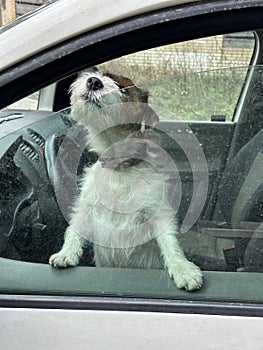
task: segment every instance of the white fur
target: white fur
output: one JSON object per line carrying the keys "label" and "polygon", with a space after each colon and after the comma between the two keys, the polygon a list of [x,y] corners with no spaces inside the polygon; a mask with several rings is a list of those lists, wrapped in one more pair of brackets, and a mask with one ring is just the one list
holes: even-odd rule
{"label": "white fur", "polygon": [[[178,288],[189,290],[199,289],[202,284],[202,273],[196,265],[186,259],[177,239],[177,226],[172,209],[165,197],[163,198],[163,178],[154,173],[154,168],[143,161],[136,165],[126,169],[113,170],[102,167],[99,161],[90,168],[86,168],[81,193],[74,207],[71,223],[66,231],[64,244],[60,252],[51,256],[49,263],[55,267],[77,266],[83,252],[82,248],[86,239],[94,242],[95,261],[96,267],[151,268],[160,269],[165,267]],[[85,93],[86,86],[85,81],[90,73],[79,78],[72,86],[72,114],[75,119],[85,121],[89,129],[92,148],[100,154],[115,142],[121,141],[129,136],[129,131],[124,131],[116,126],[97,135],[101,125],[105,126],[112,125],[112,116],[109,110],[104,109],[110,101],[107,94],[109,91],[113,97],[113,101],[121,103],[121,94],[118,90],[116,84],[109,78],[95,74],[102,79],[105,89],[93,95]],[[122,117],[122,113],[115,112],[117,120]],[[98,118],[92,118],[92,111],[98,113]],[[141,129],[142,133],[146,126],[142,125]],[[133,210],[125,210],[133,206]],[[140,245],[133,244],[140,241]],[[110,202],[105,204],[104,200]]]}
{"label": "white fur", "polygon": [[[89,100],[98,101],[101,99],[102,95],[108,94],[114,91],[117,91],[118,88],[114,81],[110,78],[106,76],[103,76],[97,72],[89,73],[91,72],[85,72],[80,75],[80,77],[71,85],[70,90],[71,96],[70,101],[71,99],[71,104],[74,105],[79,102],[85,101],[88,97]],[[96,77],[100,79],[104,85],[104,88],[100,90],[100,89],[96,91],[87,91],[87,88],[86,83],[88,78],[90,78],[91,77]]]}

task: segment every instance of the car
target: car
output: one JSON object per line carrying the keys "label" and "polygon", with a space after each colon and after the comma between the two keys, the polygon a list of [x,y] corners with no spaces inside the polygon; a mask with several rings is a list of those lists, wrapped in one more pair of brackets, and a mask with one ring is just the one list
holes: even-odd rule
{"label": "car", "polygon": [[[263,296],[263,233],[262,130],[263,0],[160,0],[128,1],[114,0],[80,1],[56,0],[0,29],[0,239],[0,344],[2,349],[80,349],[84,348],[107,349],[175,349],[234,349],[262,349]],[[161,119],[154,129],[163,150],[170,160],[163,169],[167,176],[164,185],[178,222],[178,239],[187,258],[199,266],[203,274],[203,287],[192,292],[177,288],[164,269],[141,269],[94,266],[93,241],[88,242],[79,266],[57,270],[49,264],[49,258],[61,248],[74,203],[81,190],[81,181],[85,167],[91,167],[99,156],[86,145],[88,130],[71,116],[70,86],[84,72],[112,72],[132,79],[139,88],[149,92],[149,105]],[[152,180],[150,175],[144,182],[145,186]]]}

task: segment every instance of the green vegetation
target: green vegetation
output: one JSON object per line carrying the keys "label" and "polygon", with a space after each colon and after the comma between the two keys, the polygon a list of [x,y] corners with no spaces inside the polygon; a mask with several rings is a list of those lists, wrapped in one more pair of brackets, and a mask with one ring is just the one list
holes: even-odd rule
{"label": "green vegetation", "polygon": [[[108,62],[100,67],[103,70],[108,70],[131,78],[139,86],[148,90],[150,94],[149,102],[153,106],[161,107],[163,112],[160,118],[165,119],[200,121],[210,121],[212,115],[226,115],[226,121],[231,121],[243,86],[248,69],[247,67],[236,67],[197,72],[185,69],[184,71],[172,69],[169,65],[160,67],[156,66],[135,64],[127,63],[124,58],[117,60]],[[167,110],[167,115],[164,114]]]}
{"label": "green vegetation", "polygon": [[[199,121],[210,121],[212,115],[225,115],[227,121],[231,121],[244,83],[247,72],[247,68],[232,68],[230,69],[218,70],[206,72],[194,73],[180,75],[154,81],[150,81],[140,85],[146,88],[150,93],[150,104],[159,106],[169,111],[169,119],[172,118],[171,113],[175,114],[173,119]],[[166,120],[165,115],[162,118]]]}

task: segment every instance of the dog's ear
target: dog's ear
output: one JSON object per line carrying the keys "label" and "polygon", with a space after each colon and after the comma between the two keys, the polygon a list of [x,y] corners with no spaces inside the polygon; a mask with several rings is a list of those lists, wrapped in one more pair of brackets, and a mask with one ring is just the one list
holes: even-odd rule
{"label": "dog's ear", "polygon": [[122,88],[129,87],[133,87],[134,85],[133,81],[130,79],[126,77],[119,75],[110,73],[110,72],[107,71],[103,73],[103,75],[108,77],[112,79],[120,88],[120,89]]}
{"label": "dog's ear", "polygon": [[126,77],[110,73],[111,72],[105,72],[104,74],[113,80],[119,86],[120,90],[123,90],[123,94],[122,101],[125,102],[136,102],[133,104],[129,104],[129,115],[135,119],[138,123],[139,128],[142,133],[146,130],[154,127],[158,123],[159,119],[158,115],[154,111],[148,104],[149,92],[143,89],[139,88],[134,84],[132,80]]}

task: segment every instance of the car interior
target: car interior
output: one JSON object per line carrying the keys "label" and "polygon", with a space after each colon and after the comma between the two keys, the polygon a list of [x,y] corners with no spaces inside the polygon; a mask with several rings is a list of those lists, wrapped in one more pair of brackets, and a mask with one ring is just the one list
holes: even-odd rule
{"label": "car interior", "polygon": [[[252,57],[250,65],[242,67],[245,77],[233,114],[233,119],[227,120],[224,111],[211,115],[206,115],[206,120],[181,120],[179,115],[173,120],[173,113],[160,107],[161,120],[155,129],[162,140],[162,145],[175,162],[180,174],[182,194],[176,215],[181,229],[179,239],[187,257],[198,265],[206,272],[217,272],[217,285],[221,283],[222,271],[230,286],[233,277],[232,272],[247,274],[263,272],[263,238],[262,218],[263,214],[262,155],[263,142],[262,131],[262,66],[263,54],[262,45],[263,34],[260,30],[255,35],[258,53]],[[0,111],[0,177],[1,181],[0,202],[0,256],[6,262],[4,284],[14,269],[30,280],[46,269],[52,269],[48,265],[49,257],[61,248],[68,219],[62,214],[56,195],[56,188],[70,188],[68,195],[73,203],[80,190],[81,176],[85,167],[90,166],[96,162],[98,156],[75,140],[85,140],[87,130],[74,122],[70,115],[69,87],[79,74],[74,73],[40,90],[38,94],[38,109],[32,110],[10,106]],[[166,277],[161,272],[157,285],[151,285],[151,275],[155,271],[137,271],[135,278],[132,271],[116,271],[123,284],[116,286],[111,280],[106,269],[94,270],[92,243],[87,243],[84,255],[81,260],[80,267],[61,270],[54,270],[34,286],[36,293],[43,289],[48,293],[76,293],[76,287],[78,295],[98,293],[101,287],[97,276],[108,280],[106,295],[111,295],[124,293],[134,295],[132,283],[136,277],[138,282],[136,295],[159,296],[170,298],[175,295],[173,287],[169,283],[164,291],[161,286]],[[59,157],[65,176],[56,176],[56,163],[58,154],[65,146],[65,136],[74,129],[74,137],[66,137],[75,156],[79,160],[77,168],[74,160],[65,152]],[[187,154],[187,145],[195,145],[188,137],[189,129],[200,146],[206,162],[203,169],[198,150],[189,149]],[[73,286],[68,285],[67,278],[72,275],[76,282],[82,279],[89,266],[89,280]],[[6,285],[0,288],[23,290],[28,287],[10,280]],[[159,78],[150,85],[144,82],[140,85],[153,88],[160,85]],[[212,300],[218,297],[215,286],[208,297]],[[196,208],[200,208],[200,214],[196,220],[191,216]],[[172,75],[167,79],[170,88],[177,78]],[[107,65],[98,65],[98,69],[112,69],[112,63]],[[223,69],[225,75],[235,68]],[[207,285],[197,293],[206,293]],[[183,291],[179,291],[180,298],[184,298]],[[251,292],[251,299],[259,298]],[[197,73],[198,79],[202,79],[202,74]],[[205,197],[199,195],[203,190]],[[155,102],[154,93],[151,103]]]}

